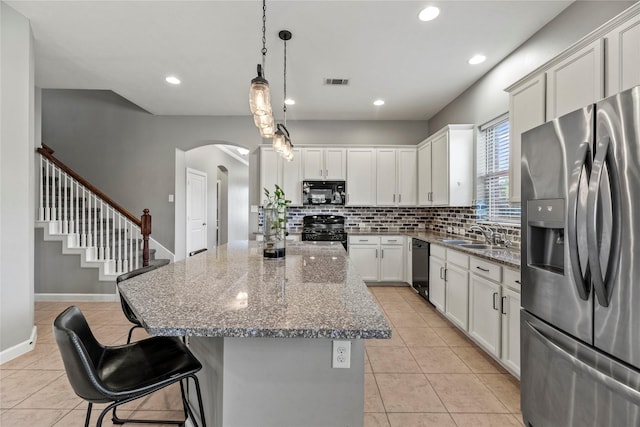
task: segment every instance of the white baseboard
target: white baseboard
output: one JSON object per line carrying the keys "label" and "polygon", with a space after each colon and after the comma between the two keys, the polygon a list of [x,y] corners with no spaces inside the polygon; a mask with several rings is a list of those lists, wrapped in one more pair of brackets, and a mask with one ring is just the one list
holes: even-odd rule
{"label": "white baseboard", "polygon": [[0,365],[22,355],[27,353],[34,349],[37,338],[37,328],[34,324],[31,335],[29,339],[25,341],[0,352]]}
{"label": "white baseboard", "polygon": [[34,300],[37,302],[110,302],[116,302],[120,300],[116,293],[112,294],[85,294],[63,293],[34,293]]}

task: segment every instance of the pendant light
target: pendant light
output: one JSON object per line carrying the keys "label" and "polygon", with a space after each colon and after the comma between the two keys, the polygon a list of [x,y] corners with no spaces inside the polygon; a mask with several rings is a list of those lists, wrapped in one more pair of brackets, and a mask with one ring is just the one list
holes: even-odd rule
{"label": "pendant light", "polygon": [[[290,135],[288,130],[286,127],[286,117],[287,107],[286,102],[283,102],[284,122],[283,124],[278,124],[272,142],[274,151],[278,152],[283,158],[289,161],[293,160],[293,146],[290,139]],[[287,41],[292,38],[292,32],[285,30],[279,31],[279,38],[284,41],[284,94],[283,99],[287,100],[287,87],[286,83],[287,79],[287,70],[286,66],[287,62],[287,51],[286,49]]]}
{"label": "pendant light", "polygon": [[251,80],[249,99],[251,112],[254,116],[254,121],[256,125],[260,130],[261,135],[265,138],[269,138],[273,136],[274,125],[270,96],[269,85],[263,74],[265,67],[267,49],[266,46],[266,0],[263,0],[262,31],[262,64],[257,64],[257,77]]}

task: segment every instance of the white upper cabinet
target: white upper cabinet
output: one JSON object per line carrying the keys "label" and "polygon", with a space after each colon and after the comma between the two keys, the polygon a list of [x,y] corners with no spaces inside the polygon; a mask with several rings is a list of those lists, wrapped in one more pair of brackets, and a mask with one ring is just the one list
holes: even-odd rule
{"label": "white upper cabinet", "polygon": [[303,174],[305,180],[346,180],[346,149],[342,148],[303,148]]}
{"label": "white upper cabinet", "polygon": [[260,152],[260,204],[265,200],[264,191],[265,187],[271,193],[273,193],[276,184],[281,186],[282,170],[282,163],[279,161],[281,156],[270,147],[261,147]]}
{"label": "white upper cabinet", "polygon": [[418,175],[419,201],[420,205],[445,206],[472,206],[474,183],[474,171],[473,162],[474,156],[473,125],[448,125],[421,143],[418,148],[419,164]]}
{"label": "white upper cabinet", "polygon": [[[437,206],[444,206],[448,204],[449,198],[449,149],[448,144],[449,132],[438,134],[431,142],[431,147],[432,163],[431,168],[432,178],[432,205]],[[472,174],[473,167],[470,171]]]}
{"label": "white upper cabinet", "polygon": [[606,96],[610,96],[640,84],[640,16],[639,14],[608,33],[605,37],[606,43]]}
{"label": "white upper cabinet", "polygon": [[510,171],[509,180],[510,202],[520,202],[521,166],[521,134],[545,122],[545,74],[541,73],[533,78],[522,83],[510,90],[509,99],[510,141]]}
{"label": "white upper cabinet", "polygon": [[396,190],[396,154],[395,149],[376,149],[376,168],[377,172],[376,191],[376,204],[379,206],[392,206],[396,204],[396,199],[397,195]]}
{"label": "white upper cabinet", "polygon": [[421,206],[427,206],[432,204],[431,198],[432,196],[432,189],[431,170],[432,164],[431,155],[431,141],[427,140],[418,150],[418,204]]}
{"label": "white upper cabinet", "polygon": [[397,160],[398,168],[397,179],[398,205],[405,206],[415,206],[417,202],[417,151],[414,147],[410,149],[397,149]]}
{"label": "white upper cabinet", "polygon": [[603,39],[598,39],[554,65],[547,72],[547,91],[546,100],[547,110],[546,119],[550,120],[600,100],[604,97],[604,56]]}
{"label": "white upper cabinet", "polygon": [[377,173],[376,188],[376,204],[379,206],[403,206],[416,204],[417,190],[417,179],[416,175],[417,167],[417,153],[415,148],[405,149],[380,148],[376,150],[376,169]]}
{"label": "white upper cabinet", "polygon": [[346,204],[352,206],[374,206],[376,203],[376,194],[375,190],[376,176],[376,154],[375,149],[370,148],[347,149],[347,170],[346,189],[347,195]]}
{"label": "white upper cabinet", "polygon": [[290,162],[281,158],[282,165],[282,187],[285,193],[287,199],[291,200],[291,206],[302,206],[302,157],[301,149],[293,148],[293,158]]}
{"label": "white upper cabinet", "polygon": [[270,147],[261,147],[260,152],[260,204],[265,200],[264,187],[273,193],[276,184],[280,186],[285,193],[286,198],[292,201],[291,205],[296,206],[302,205],[302,170],[301,149],[293,148],[294,158],[290,162],[285,160]]}

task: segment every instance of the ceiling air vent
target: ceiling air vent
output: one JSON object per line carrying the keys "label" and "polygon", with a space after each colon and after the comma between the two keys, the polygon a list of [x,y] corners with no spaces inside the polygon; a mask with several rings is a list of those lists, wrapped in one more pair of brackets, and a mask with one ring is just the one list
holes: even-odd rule
{"label": "ceiling air vent", "polygon": [[325,78],[325,85],[331,85],[344,86],[349,84],[349,79],[328,78],[327,78]]}

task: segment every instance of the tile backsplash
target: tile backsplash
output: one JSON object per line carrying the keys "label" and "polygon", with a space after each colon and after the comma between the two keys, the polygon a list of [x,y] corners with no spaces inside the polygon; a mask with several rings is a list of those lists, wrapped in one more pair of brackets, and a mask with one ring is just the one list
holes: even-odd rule
{"label": "tile backsplash", "polygon": [[[479,222],[476,207],[288,207],[287,214],[288,231],[296,233],[302,232],[303,216],[317,214],[331,214],[345,216],[345,225],[348,231],[369,231],[373,232],[430,231],[441,233],[463,234],[470,238],[479,240],[483,238],[480,232],[468,232],[469,227]],[[504,231],[512,242],[514,247],[520,247],[520,226],[503,225]],[[262,231],[262,209],[258,217],[260,231]]]}

